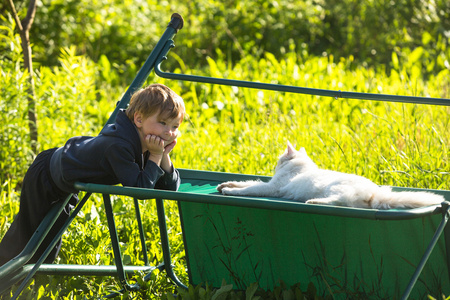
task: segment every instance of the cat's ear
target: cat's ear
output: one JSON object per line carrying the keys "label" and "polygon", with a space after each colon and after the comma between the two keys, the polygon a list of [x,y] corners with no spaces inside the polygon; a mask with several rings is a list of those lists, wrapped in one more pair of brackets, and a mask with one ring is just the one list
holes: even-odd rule
{"label": "cat's ear", "polygon": [[304,154],[307,154],[305,148],[303,147],[301,147],[299,151],[300,152]]}
{"label": "cat's ear", "polygon": [[288,140],[287,145],[287,153],[290,157],[291,156],[298,151],[296,151],[296,150]]}

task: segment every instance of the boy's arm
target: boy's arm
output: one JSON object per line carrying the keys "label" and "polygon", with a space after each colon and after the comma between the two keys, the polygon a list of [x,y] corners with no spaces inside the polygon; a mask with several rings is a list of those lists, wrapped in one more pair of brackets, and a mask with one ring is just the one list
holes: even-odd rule
{"label": "boy's arm", "polygon": [[174,169],[174,168],[169,155],[174,148],[177,142],[176,138],[174,141],[164,147],[164,150],[161,161],[160,166],[166,173],[173,173]]}
{"label": "boy's arm", "polygon": [[175,139],[173,142],[165,146],[160,166],[165,173],[160,179],[154,187],[160,189],[173,190],[177,191],[180,184],[180,180],[179,173],[174,167],[169,155],[175,146],[177,142]]}
{"label": "boy's arm", "polygon": [[147,164],[145,164],[143,169],[135,160],[135,154],[130,149],[128,145],[120,144],[115,144],[114,146],[107,150],[106,159],[110,168],[112,173],[117,177],[118,183],[120,183],[124,186],[129,186],[145,188],[154,188],[157,182],[166,173],[157,164],[149,160]]}
{"label": "boy's arm", "polygon": [[160,167],[167,173],[173,173],[174,169],[173,165],[168,154],[164,154],[161,160]]}
{"label": "boy's arm", "polygon": [[163,155],[156,154],[150,153],[149,158],[148,156],[148,160],[149,160],[153,161],[156,165],[161,166],[161,163],[163,159]]}
{"label": "boy's arm", "polygon": [[[174,140],[170,144],[166,145],[162,149],[162,154],[160,154],[160,148],[154,146],[153,154],[149,148],[150,154],[148,160],[152,161],[157,165],[164,171],[164,175],[156,182],[155,188],[159,189],[172,190],[177,190],[180,184],[180,180],[178,171],[174,167],[172,162],[170,158],[170,154],[178,141]],[[147,141],[151,141],[151,139],[147,139]]]}
{"label": "boy's arm", "polygon": [[158,155],[150,154],[148,159],[152,161],[161,168],[164,172],[168,173],[172,173],[174,169],[173,166],[172,162],[171,162],[169,154],[164,153],[163,155]]}
{"label": "boy's arm", "polygon": [[174,168],[172,173],[165,172],[163,176],[162,175],[156,183],[155,186],[156,189],[169,190],[177,191],[180,185],[181,181],[178,170]]}

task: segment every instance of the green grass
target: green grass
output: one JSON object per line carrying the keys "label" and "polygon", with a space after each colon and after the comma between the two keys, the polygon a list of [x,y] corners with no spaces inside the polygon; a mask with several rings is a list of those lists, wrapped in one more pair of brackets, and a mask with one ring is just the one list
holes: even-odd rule
{"label": "green grass", "polygon": [[[358,100],[338,99],[164,80],[152,75],[148,82],[159,82],[170,86],[184,98],[189,116],[182,126],[182,134],[172,156],[175,167],[202,170],[251,174],[272,175],[277,158],[284,150],[287,141],[305,148],[315,162],[321,167],[366,176],[378,184],[435,189],[449,189],[450,107],[392,103]],[[312,57],[289,54],[282,60],[277,60],[268,53],[265,58],[257,61],[249,57],[231,66],[222,58],[216,61],[209,60],[209,70],[191,70],[182,65],[175,71],[203,75],[336,90],[450,98],[448,70],[424,81],[414,68],[399,67],[388,76],[382,67],[376,70],[354,65],[352,58],[336,61],[331,57]],[[62,57],[62,67],[57,69],[42,68],[37,83],[41,99],[39,105],[40,149],[60,145],[65,139],[77,134],[94,134],[99,131],[121,93],[114,89],[95,90],[95,67],[69,51]],[[113,260],[104,211],[100,197],[91,199],[63,237],[63,248],[57,263],[96,264],[113,264]],[[22,299],[86,299],[95,298],[121,288],[115,278],[38,276],[22,294]],[[118,198],[113,202],[125,263],[142,264],[139,238],[131,199]],[[183,282],[188,282],[178,212],[175,203],[166,200],[167,218],[172,255],[176,270]],[[1,185],[0,204],[2,208],[0,220],[0,237],[4,234],[19,206],[18,199],[22,171],[18,171]],[[140,203],[151,264],[157,265],[162,261],[155,205],[152,200]],[[156,272],[149,283],[144,283],[141,292],[122,295],[123,300],[132,297],[159,299],[165,294],[174,292],[174,286],[163,274]],[[191,287],[190,295],[207,294],[208,290]],[[29,165],[33,156],[27,155],[22,157]],[[174,50],[169,59],[177,58]],[[10,155],[14,157],[14,144]]]}

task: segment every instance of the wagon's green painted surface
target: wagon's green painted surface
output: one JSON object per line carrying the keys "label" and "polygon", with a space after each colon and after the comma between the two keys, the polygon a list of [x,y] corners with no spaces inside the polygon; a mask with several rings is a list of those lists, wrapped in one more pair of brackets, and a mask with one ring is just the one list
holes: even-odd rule
{"label": "wagon's green painted surface", "polygon": [[[322,294],[334,294],[339,300],[339,295],[373,299],[391,299],[400,297],[406,288],[416,268],[442,219],[441,213],[416,217],[404,220],[376,220],[365,218],[336,216],[317,213],[309,213],[282,211],[179,201],[190,280],[192,284],[209,283],[217,287],[221,285],[223,279],[233,284],[235,288],[242,289],[254,282],[258,282],[261,288],[271,289],[281,280],[289,286],[300,282],[303,289],[312,281]],[[428,295],[450,294],[450,283],[448,273],[444,237],[439,240],[411,294],[410,299],[424,299]],[[184,178],[179,192],[219,195],[214,188],[222,181],[213,174],[205,173],[205,178]],[[223,174],[223,181],[232,179],[229,174]]]}

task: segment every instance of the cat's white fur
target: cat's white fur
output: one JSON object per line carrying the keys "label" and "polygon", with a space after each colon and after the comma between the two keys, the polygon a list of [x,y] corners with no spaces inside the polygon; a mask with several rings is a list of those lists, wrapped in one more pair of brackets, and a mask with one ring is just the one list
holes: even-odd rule
{"label": "cat's white fur", "polygon": [[366,178],[356,175],[321,169],[312,161],[303,147],[298,151],[288,142],[287,150],[280,157],[274,175],[269,182],[255,181],[231,181],[222,183],[217,187],[218,191],[225,195],[271,197],[284,198],[314,204],[319,204],[366,208],[384,209],[395,208],[413,208],[439,204],[445,200],[443,196],[427,192],[393,192],[389,186],[379,186]]}

